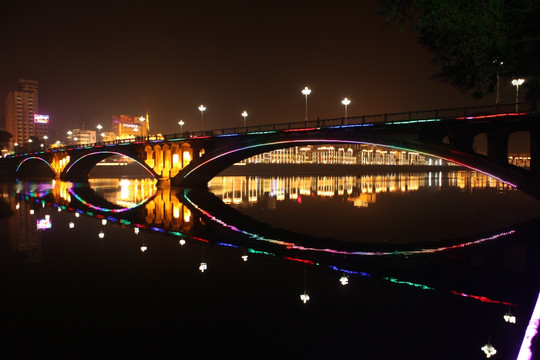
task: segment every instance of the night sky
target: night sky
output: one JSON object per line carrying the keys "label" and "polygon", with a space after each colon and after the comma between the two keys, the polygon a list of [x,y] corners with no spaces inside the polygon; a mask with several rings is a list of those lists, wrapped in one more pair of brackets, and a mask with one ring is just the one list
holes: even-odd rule
{"label": "night sky", "polygon": [[[201,130],[201,116],[197,106],[205,104],[204,129],[243,126],[241,111],[248,110],[248,125],[304,120],[305,99],[300,91],[307,85],[313,90],[308,99],[308,115],[311,119],[343,116],[345,110],[340,100],[347,96],[352,101],[348,108],[348,116],[489,104],[495,103],[495,95],[480,101],[430,77],[438,70],[430,63],[431,55],[417,44],[416,35],[406,27],[402,32],[396,24],[383,28],[383,19],[376,15],[378,3],[372,0],[352,1],[319,2],[251,1],[164,1],[4,1],[0,6],[0,48],[2,52],[0,71],[0,94],[4,100],[9,91],[17,88],[18,78],[39,80],[39,113],[51,115],[51,136],[62,135],[70,128],[77,128],[81,119],[86,119],[88,128],[94,128],[100,122],[108,131],[114,114],[140,115],[149,112],[151,132],[172,133],[179,130],[178,120],[185,121],[184,130]],[[513,101],[512,85],[505,84],[501,102]],[[0,113],[4,114],[4,101],[1,101]]]}

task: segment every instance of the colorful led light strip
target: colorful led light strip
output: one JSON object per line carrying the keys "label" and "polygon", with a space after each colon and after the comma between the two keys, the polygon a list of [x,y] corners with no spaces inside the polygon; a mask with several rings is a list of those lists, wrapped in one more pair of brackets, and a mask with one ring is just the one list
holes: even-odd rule
{"label": "colorful led light strip", "polygon": [[[86,206],[95,210],[97,210],[103,212],[119,213],[127,211],[137,207],[143,204],[147,200],[143,200],[136,204],[131,207],[125,208],[113,209],[109,209],[94,205],[81,198],[81,197],[74,192],[72,188],[68,188],[68,192],[72,195],[79,201]],[[103,217],[102,215],[98,215],[98,217]]]}
{"label": "colorful led light strip", "polygon": [[[478,172],[493,178],[503,183],[515,188],[519,188],[516,185],[500,178],[488,173],[471,166],[449,158],[441,157],[441,156],[423,152],[419,152],[415,150],[402,147],[372,143],[360,141],[330,139],[316,139],[308,141],[311,143],[333,143],[356,144],[363,144],[377,146],[383,146],[399,150],[414,151],[425,155],[437,157],[446,161],[448,161]],[[289,140],[283,141],[271,142],[247,146],[222,153],[215,156],[203,162],[184,175],[184,179],[199,168],[215,160],[227,155],[248,149],[272,145],[282,145],[298,143],[306,143],[308,140]]]}
{"label": "colorful led light strip", "polygon": [[300,246],[293,243],[275,239],[270,239],[257,234],[242,230],[219,219],[200,207],[191,200],[188,195],[188,191],[187,188],[184,192],[184,198],[195,208],[213,221],[236,232],[238,232],[248,236],[254,239],[284,246],[289,249],[318,252],[326,252],[334,254],[364,256],[409,256],[423,254],[427,254],[452,250],[458,248],[462,248],[478,244],[514,234],[516,230],[511,230],[476,240],[454,245],[435,248],[412,250],[386,251],[352,251],[337,250],[326,248],[316,248]]}
{"label": "colorful led light strip", "polygon": [[503,113],[499,114],[484,115],[474,116],[462,117],[458,117],[455,119],[462,120],[464,119],[469,120],[479,119],[490,118],[499,117],[514,116],[518,116],[527,115],[527,113]]}
{"label": "colorful led light strip", "polygon": [[[520,351],[520,356],[523,353],[525,357],[518,357],[518,360],[530,359],[532,341],[537,333],[538,325],[540,322],[540,293],[536,306],[524,339],[523,351]],[[516,307],[516,305],[508,302],[503,301],[493,300],[483,296],[471,295],[452,290],[452,294],[477,300],[487,303],[508,305]],[[408,281],[400,280],[394,277],[382,277],[383,280],[402,285],[410,286],[424,290],[437,290],[429,286]],[[365,277],[373,277],[365,272],[361,272],[339,268],[333,265],[329,265],[330,269],[344,273],[364,276]],[[286,260],[293,261],[311,265],[321,265],[311,260],[282,256]],[[247,248],[246,251],[253,254],[259,254],[271,256],[277,256],[273,253]],[[216,242],[217,245],[236,248],[240,248],[240,246],[221,242]],[[210,243],[209,240],[194,236],[189,237],[205,243]],[[157,227],[150,227],[150,230],[156,231],[165,234],[165,230]],[[184,236],[179,232],[168,231],[167,233],[178,236]],[[103,219],[105,217],[99,214],[94,216],[92,213],[88,213],[90,216]],[[109,216],[106,218],[116,223],[119,219]],[[147,225],[138,223],[137,227],[144,229]],[[68,210],[81,213],[82,211],[71,208],[67,208]],[[119,222],[125,224],[131,224],[126,220],[119,220]],[[54,204],[55,207],[59,207],[65,210],[66,206],[61,206]],[[23,199],[30,200],[29,195],[25,195]],[[36,203],[41,199],[35,198]]]}
{"label": "colorful led light strip", "polygon": [[467,294],[452,290],[451,292],[456,295],[462,296],[463,297],[472,298],[478,300],[482,302],[488,303],[501,304],[516,307],[517,305],[508,302],[493,300],[483,296],[473,295]]}
{"label": "colorful led light strip", "polygon": [[536,303],[527,327],[525,333],[520,350],[518,354],[517,360],[528,360],[532,359],[533,355],[533,342],[538,334],[538,330],[540,322],[540,292],[539,294]]}
{"label": "colorful led light strip", "polygon": [[30,156],[22,160],[20,164],[17,166],[16,171],[17,173],[19,170],[19,169],[22,165],[24,163],[29,160],[34,159],[40,160],[41,161],[48,165],[54,173],[54,170],[50,164],[45,160],[39,157],[34,156]]}
{"label": "colorful led light strip", "polygon": [[[78,162],[83,159],[89,156],[100,154],[108,154],[115,155],[126,156],[125,154],[118,152],[105,150],[103,151],[102,151],[91,153],[86,154],[82,156],[78,159],[71,163],[71,165],[67,168],[66,173],[68,173],[73,166]],[[137,160],[138,159],[130,158],[133,160],[143,167],[152,177],[156,176],[142,163]]]}

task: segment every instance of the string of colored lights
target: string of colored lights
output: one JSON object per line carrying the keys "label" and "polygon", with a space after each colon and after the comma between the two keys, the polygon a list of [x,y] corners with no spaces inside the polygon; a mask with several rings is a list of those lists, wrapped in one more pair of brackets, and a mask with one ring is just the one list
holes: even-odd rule
{"label": "string of colored lights", "polygon": [[[449,293],[456,295],[473,299],[486,303],[501,304],[515,307],[518,306],[509,302],[494,300],[488,298],[484,296],[471,295],[453,290]],[[403,280],[388,276],[386,277],[381,277],[380,280],[388,281],[396,284],[410,286],[418,289],[434,291],[437,290],[430,286]],[[167,232],[170,235],[182,237],[186,235],[176,231],[167,231],[161,228],[154,226],[149,227],[144,224],[135,224],[135,227],[141,229],[148,229],[152,231],[163,233]],[[69,207],[47,202],[48,206],[58,207],[62,209],[85,214],[91,217],[102,219],[106,217],[102,215],[90,212],[86,212]],[[363,277],[374,277],[368,273],[341,268],[334,265],[328,265],[329,269],[346,274],[359,275]],[[320,264],[311,260],[284,256],[282,258],[289,261],[298,262],[314,266],[319,266]],[[538,325],[540,321],[540,295],[535,312],[537,312],[535,321],[531,319],[531,323],[536,325],[533,331],[537,331]],[[245,251],[249,253],[276,257],[276,254],[270,252],[247,248]],[[130,221],[116,218],[112,216],[106,216],[112,222],[118,222],[123,225],[131,225]],[[240,248],[240,246],[222,242],[216,242],[217,245],[227,247]],[[210,243],[210,240],[195,236],[190,236],[191,239],[205,243]],[[18,194],[17,195],[27,201],[31,201],[31,195],[27,194],[24,195]],[[532,330],[528,329],[529,333],[525,338],[532,339],[536,333],[532,334]],[[35,201],[42,202],[40,198],[34,198]],[[531,358],[522,358],[526,360]]]}
{"label": "string of colored lights", "polygon": [[[386,145],[360,141],[333,139],[317,139],[309,140],[310,143],[333,143],[356,144],[362,144],[376,146],[383,146],[399,150],[408,151],[415,151],[421,154],[429,156],[437,157],[446,161],[454,163],[466,168],[473,170],[493,178],[512,187],[517,189],[517,185],[496,176],[451,158],[441,157],[441,156],[402,147],[398,146]],[[306,140],[286,140],[284,141],[277,141],[251,145],[221,153],[203,162],[195,167],[184,175],[184,179],[188,177],[192,173],[201,167],[222,157],[238,152],[260,147],[271,146],[278,146],[299,143],[306,143]],[[315,130],[313,129],[292,129],[296,131],[305,130]]]}
{"label": "string of colored lights", "polygon": [[240,229],[238,227],[229,224],[213,215],[200,207],[189,198],[189,190],[184,189],[184,198],[194,207],[203,214],[213,221],[236,232],[246,235],[254,239],[268,242],[284,246],[289,249],[318,252],[327,252],[335,254],[348,255],[371,256],[408,256],[446,251],[478,244],[514,234],[516,230],[510,230],[472,241],[449,246],[409,250],[381,251],[352,251],[338,250],[326,248],[322,248],[307,247],[284,241],[275,239],[270,239],[266,237]]}
{"label": "string of colored lights", "polygon": [[540,324],[540,293],[539,293],[534,309],[532,313],[527,327],[524,336],[520,350],[518,354],[517,360],[528,360],[532,359],[533,355],[533,341],[535,340],[538,333],[538,329]]}
{"label": "string of colored lights", "polygon": [[146,198],[138,203],[133,205],[134,206],[129,207],[114,209],[109,209],[94,205],[88,202],[75,193],[72,188],[68,188],[68,192],[84,205],[92,209],[97,210],[103,212],[119,213],[127,211],[137,207],[141,205],[146,202]]}
{"label": "string of colored lights", "polygon": [[[90,156],[101,154],[108,154],[115,155],[126,156],[126,155],[120,152],[112,151],[108,150],[104,150],[102,151],[85,154],[76,160],[71,163],[69,167],[64,172],[68,173],[74,165],[83,159]],[[136,159],[132,158],[132,160],[133,160],[143,167],[152,177],[156,177],[155,176],[144,164],[140,162]],[[126,143],[124,144],[118,144],[121,145],[128,145],[131,143]]]}
{"label": "string of colored lights", "polygon": [[51,164],[44,159],[41,158],[37,156],[30,156],[22,160],[19,164],[16,169],[16,172],[18,172],[23,163],[24,163],[29,160],[34,159],[39,160],[43,162],[49,166],[54,173],[54,170]]}

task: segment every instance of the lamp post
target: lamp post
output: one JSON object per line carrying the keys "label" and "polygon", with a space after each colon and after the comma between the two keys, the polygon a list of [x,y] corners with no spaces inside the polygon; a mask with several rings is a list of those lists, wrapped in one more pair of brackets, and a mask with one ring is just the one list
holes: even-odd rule
{"label": "lamp post", "polygon": [[312,92],[311,91],[307,86],[300,92],[305,96],[305,118],[306,122],[308,120],[307,111],[307,99],[308,95]]}
{"label": "lamp post", "polygon": [[[145,135],[144,131],[144,127],[143,122],[145,121],[145,117],[144,116],[140,116],[138,120],[141,122],[140,129],[141,127],[140,133],[141,131],[141,137],[144,137]],[[147,133],[146,135],[148,135]]]}
{"label": "lamp post", "polygon": [[345,109],[345,118],[346,120],[348,116],[347,111],[347,109],[348,105],[352,102],[347,98],[345,98],[340,102],[344,105]]}
{"label": "lamp post", "polygon": [[244,110],[241,115],[243,117],[244,121],[244,128],[247,133],[247,128],[246,119],[248,115],[247,111]]}
{"label": "lamp post", "polygon": [[205,106],[201,104],[198,108],[198,109],[201,113],[201,130],[204,134],[204,121],[203,123],[204,117],[204,112],[206,109],[206,107]]}
{"label": "lamp post", "polygon": [[[98,124],[97,126],[98,132],[98,136],[100,133],[102,128],[103,128],[101,124]],[[97,138],[99,137],[96,137],[96,141],[97,143],[99,139]]]}
{"label": "lamp post", "polygon": [[512,81],[512,85],[515,86],[516,86],[516,92],[515,111],[518,112],[518,104],[519,90],[519,86],[523,84],[525,80],[520,78],[521,79],[513,79]]}
{"label": "lamp post", "polygon": [[181,120],[177,123],[179,124],[181,128],[181,132],[183,132],[183,125],[185,124],[183,120]]}

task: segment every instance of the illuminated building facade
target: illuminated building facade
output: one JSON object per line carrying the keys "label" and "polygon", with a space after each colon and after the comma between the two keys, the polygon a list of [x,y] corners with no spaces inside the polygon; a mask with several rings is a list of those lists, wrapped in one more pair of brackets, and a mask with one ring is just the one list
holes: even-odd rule
{"label": "illuminated building facade", "polygon": [[10,149],[13,149],[15,143],[21,145],[27,142],[32,137],[44,138],[42,137],[48,134],[48,128],[49,118],[45,115],[38,115],[38,81],[31,80],[19,79],[19,89],[15,91],[10,91],[6,99],[5,108],[6,131],[12,134],[13,136],[10,142]]}
{"label": "illuminated building facade", "polygon": [[433,157],[429,157],[415,152],[394,149],[372,145],[362,145],[358,144],[342,145],[336,145],[329,144],[318,146],[292,147],[259,154],[242,161],[243,164],[339,164],[343,165],[350,164],[373,165],[450,165],[452,164]]}
{"label": "illuminated building facade", "polygon": [[513,191],[512,187],[486,175],[478,172],[457,170],[444,173],[439,171],[422,173],[404,173],[350,176],[311,176],[277,177],[220,176],[213,178],[209,185],[209,189],[225,203],[245,207],[263,202],[268,209],[274,209],[277,201],[293,200],[301,203],[301,197],[342,197],[357,207],[365,207],[376,202],[378,196],[391,193],[402,193],[415,191],[427,187],[432,188],[453,187],[463,190],[492,189],[498,192]]}
{"label": "illuminated building facade", "polygon": [[69,132],[68,135],[68,143],[71,144],[92,144],[96,142],[96,131],[84,129],[73,129],[70,134]]}
{"label": "illuminated building facade", "polygon": [[149,117],[147,113],[146,116],[118,115],[112,116],[112,129],[116,136],[116,137],[121,139],[126,138],[144,137],[148,136],[149,132]]}

